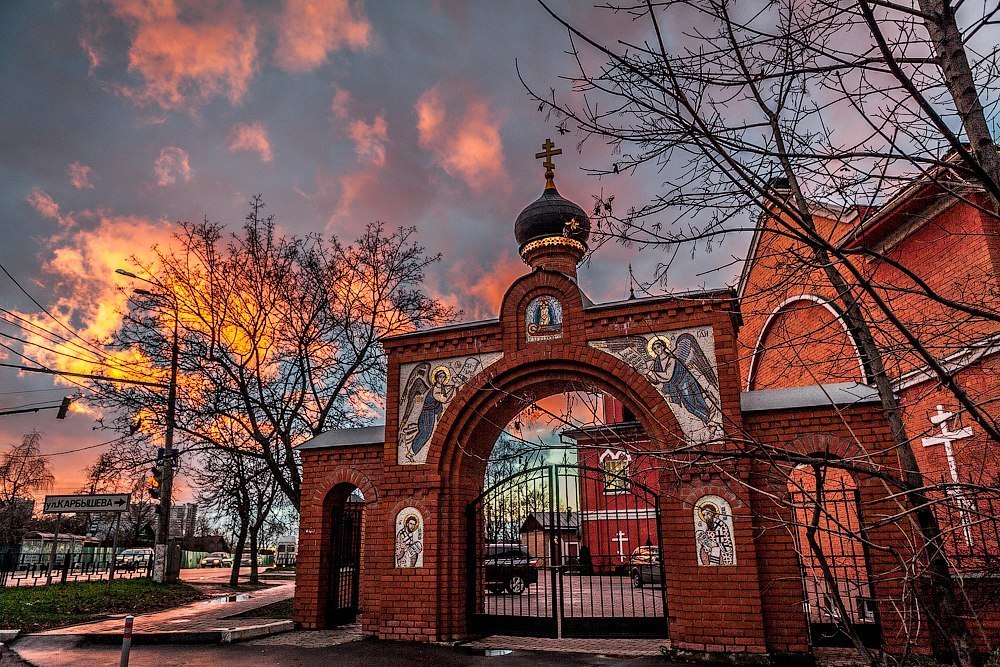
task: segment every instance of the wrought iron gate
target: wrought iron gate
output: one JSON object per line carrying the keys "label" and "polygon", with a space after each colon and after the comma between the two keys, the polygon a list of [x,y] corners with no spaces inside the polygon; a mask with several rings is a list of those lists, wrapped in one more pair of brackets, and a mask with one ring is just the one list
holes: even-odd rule
{"label": "wrought iron gate", "polygon": [[817,646],[853,646],[845,630],[850,628],[866,646],[877,647],[881,644],[881,633],[869,555],[862,528],[860,496],[858,490],[841,482],[823,490],[821,516],[817,517],[815,539],[822,553],[818,555],[807,539],[806,530],[813,522],[816,498],[811,492],[792,491],[792,498],[796,543],[800,560],[805,599],[805,608],[813,644]]}
{"label": "wrought iron gate", "polygon": [[495,483],[468,506],[468,608],[471,631],[478,633],[500,633],[551,636],[668,636],[657,494],[628,477],[611,471],[572,465],[550,465],[532,469]]}
{"label": "wrought iron gate", "polygon": [[358,614],[359,600],[359,581],[363,503],[348,501],[342,506],[333,510],[330,547],[328,599],[327,604],[327,625],[331,627],[353,622]]}

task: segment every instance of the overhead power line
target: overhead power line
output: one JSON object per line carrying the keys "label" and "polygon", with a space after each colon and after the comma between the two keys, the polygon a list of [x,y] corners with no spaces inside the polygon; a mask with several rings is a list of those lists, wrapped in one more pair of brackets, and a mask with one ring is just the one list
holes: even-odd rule
{"label": "overhead power line", "polygon": [[0,363],[0,367],[7,367],[16,369],[27,372],[33,372],[61,376],[75,377],[116,383],[148,386],[163,389],[169,388],[168,384],[156,382],[111,377],[93,374],[78,373],[65,371],[60,371],[43,367],[31,367],[5,363]]}
{"label": "overhead power line", "polygon": [[97,346],[80,336],[76,331],[65,324],[57,318],[44,306],[33,297],[0,262],[0,269],[18,288],[27,297],[44,313],[73,337],[81,341],[91,348],[97,350],[98,354],[104,352]]}

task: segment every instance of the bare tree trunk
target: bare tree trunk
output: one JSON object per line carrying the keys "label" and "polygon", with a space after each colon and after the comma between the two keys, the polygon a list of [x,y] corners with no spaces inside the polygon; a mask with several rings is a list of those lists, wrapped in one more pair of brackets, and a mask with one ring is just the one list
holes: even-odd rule
{"label": "bare tree trunk", "polygon": [[918,0],[919,7],[926,16],[924,23],[930,36],[942,75],[943,81],[951,96],[973,153],[987,179],[992,180],[993,187],[986,188],[991,197],[994,214],[1000,209],[1000,202],[996,194],[1000,186],[1000,156],[990,132],[968,57],[962,34],[956,22],[955,9],[950,0]]}
{"label": "bare tree trunk", "polygon": [[248,522],[242,512],[240,515],[240,525],[236,548],[234,552],[230,578],[230,585],[234,587],[239,584],[240,564],[247,540],[248,532]]}
{"label": "bare tree trunk", "polygon": [[896,452],[901,464],[902,481],[907,499],[914,510],[918,530],[926,543],[930,591],[923,591],[920,582],[916,582],[916,591],[933,623],[950,644],[960,667],[972,667],[974,663],[969,646],[969,633],[960,613],[964,608],[948,563],[939,523],[932,509],[932,504],[924,492],[924,480],[902,420],[902,408],[891,381],[885,369],[883,358],[858,301],[844,278],[822,250],[816,250],[816,257],[838,295],[843,310],[843,318],[862,354],[866,368],[871,376],[868,380],[875,386],[892,433]]}
{"label": "bare tree trunk", "polygon": [[251,569],[249,583],[254,584],[259,583],[258,570],[258,538],[259,526],[254,526],[249,530],[250,545]]}

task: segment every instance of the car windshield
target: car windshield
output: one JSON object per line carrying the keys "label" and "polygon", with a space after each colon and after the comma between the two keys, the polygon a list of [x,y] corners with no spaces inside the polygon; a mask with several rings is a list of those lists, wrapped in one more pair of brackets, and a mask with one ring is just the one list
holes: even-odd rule
{"label": "car windshield", "polygon": [[529,552],[526,546],[522,545],[488,545],[487,550],[487,556],[497,558],[530,558]]}
{"label": "car windshield", "polygon": [[226,553],[220,552],[211,553],[209,557],[214,558],[224,558],[228,556],[228,554]]}

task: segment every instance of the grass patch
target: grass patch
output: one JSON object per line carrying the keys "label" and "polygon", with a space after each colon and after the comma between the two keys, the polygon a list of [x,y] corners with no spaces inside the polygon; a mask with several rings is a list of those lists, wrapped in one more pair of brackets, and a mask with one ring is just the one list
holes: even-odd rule
{"label": "grass patch", "polygon": [[284,600],[238,614],[226,618],[262,618],[285,619],[292,619],[293,598]]}
{"label": "grass patch", "polygon": [[6,588],[0,590],[0,629],[20,629],[25,632],[32,632],[99,619],[105,615],[126,613],[137,614],[165,609],[193,601],[203,597],[199,591],[184,583],[158,584],[149,579],[116,580],[109,585],[106,581],[68,583],[64,585]]}

